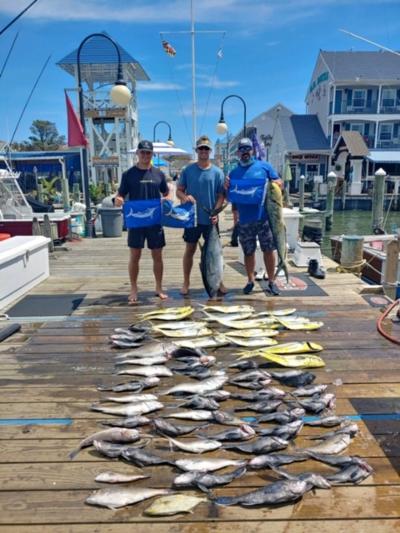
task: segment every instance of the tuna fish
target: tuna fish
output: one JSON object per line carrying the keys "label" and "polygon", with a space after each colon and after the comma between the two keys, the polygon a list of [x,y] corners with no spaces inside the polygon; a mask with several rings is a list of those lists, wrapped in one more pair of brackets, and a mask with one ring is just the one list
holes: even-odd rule
{"label": "tuna fish", "polygon": [[201,256],[200,269],[204,286],[210,298],[215,298],[222,281],[223,271],[223,251],[219,236],[215,225],[212,225],[210,233],[205,241],[201,251]]}

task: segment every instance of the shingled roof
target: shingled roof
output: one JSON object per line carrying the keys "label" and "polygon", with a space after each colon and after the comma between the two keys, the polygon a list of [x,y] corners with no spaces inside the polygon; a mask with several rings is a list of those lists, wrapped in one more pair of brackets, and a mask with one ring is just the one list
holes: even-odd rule
{"label": "shingled roof", "polygon": [[328,141],[324,134],[317,116],[315,115],[292,115],[289,117],[280,117],[279,121],[281,126],[283,136],[285,140],[286,146],[289,151],[329,151],[330,149]]}
{"label": "shingled roof", "polygon": [[400,56],[389,52],[379,51],[321,51],[321,56],[332,74],[335,81],[348,81],[352,80],[356,81],[365,80],[373,81],[374,80],[383,82],[388,81],[400,80]]}

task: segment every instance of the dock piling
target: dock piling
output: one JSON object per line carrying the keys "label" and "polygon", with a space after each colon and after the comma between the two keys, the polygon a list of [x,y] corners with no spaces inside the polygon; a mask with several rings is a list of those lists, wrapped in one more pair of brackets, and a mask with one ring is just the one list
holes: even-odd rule
{"label": "dock piling", "polygon": [[372,229],[375,234],[384,234],[384,229],[383,225],[384,217],[383,215],[384,211],[384,196],[386,172],[380,167],[375,173],[375,177],[373,190],[372,209]]}

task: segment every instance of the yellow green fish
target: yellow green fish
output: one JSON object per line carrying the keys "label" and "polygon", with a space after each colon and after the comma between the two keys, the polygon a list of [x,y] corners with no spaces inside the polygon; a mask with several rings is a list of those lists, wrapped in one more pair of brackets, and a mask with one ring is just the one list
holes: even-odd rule
{"label": "yellow green fish", "polygon": [[179,330],[162,329],[162,327],[153,327],[153,331],[161,334],[168,337],[175,338],[201,337],[209,335],[212,335],[213,331],[207,328],[201,327],[183,328]]}
{"label": "yellow green fish", "polygon": [[270,346],[278,344],[276,340],[272,339],[269,337],[258,337],[247,339],[236,338],[226,335],[226,338],[233,344],[238,346],[247,347],[261,347]]}
{"label": "yellow green fish", "polygon": [[265,329],[257,328],[259,329],[229,330],[224,332],[224,334],[230,337],[248,338],[267,337],[272,337],[278,335],[279,331],[272,329]]}
{"label": "yellow green fish", "polygon": [[303,368],[313,368],[324,367],[325,365],[324,361],[319,356],[310,354],[282,355],[271,353],[265,353],[260,356],[269,361],[285,367],[296,368],[298,367]]}
{"label": "yellow green fish", "polygon": [[208,498],[203,498],[182,494],[174,494],[169,496],[158,498],[144,511],[144,514],[151,516],[169,516],[181,513],[191,513],[193,508],[202,502],[207,502]]}
{"label": "yellow green fish", "polygon": [[241,352],[240,355],[244,358],[251,357],[262,356],[270,354],[289,355],[294,354],[315,353],[323,350],[322,346],[316,343],[308,342],[290,342],[288,343],[284,343],[258,350],[248,351]]}

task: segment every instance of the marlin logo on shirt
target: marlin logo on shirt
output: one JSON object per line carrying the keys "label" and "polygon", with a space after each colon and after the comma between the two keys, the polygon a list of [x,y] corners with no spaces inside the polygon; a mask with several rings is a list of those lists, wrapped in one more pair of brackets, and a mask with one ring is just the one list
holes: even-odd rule
{"label": "marlin logo on shirt", "polygon": [[168,216],[177,220],[182,221],[184,222],[189,221],[191,214],[189,211],[181,213],[174,212],[173,208],[167,213],[165,213],[165,216]]}
{"label": "marlin logo on shirt", "polygon": [[141,218],[149,218],[153,217],[153,215],[157,208],[148,208],[143,211],[140,211],[134,212],[132,208],[131,208],[129,212],[126,216],[126,218],[130,217]]}
{"label": "marlin logo on shirt", "polygon": [[254,196],[258,188],[257,186],[255,187],[244,189],[239,189],[237,184],[235,187],[231,192],[241,195],[252,196]]}

